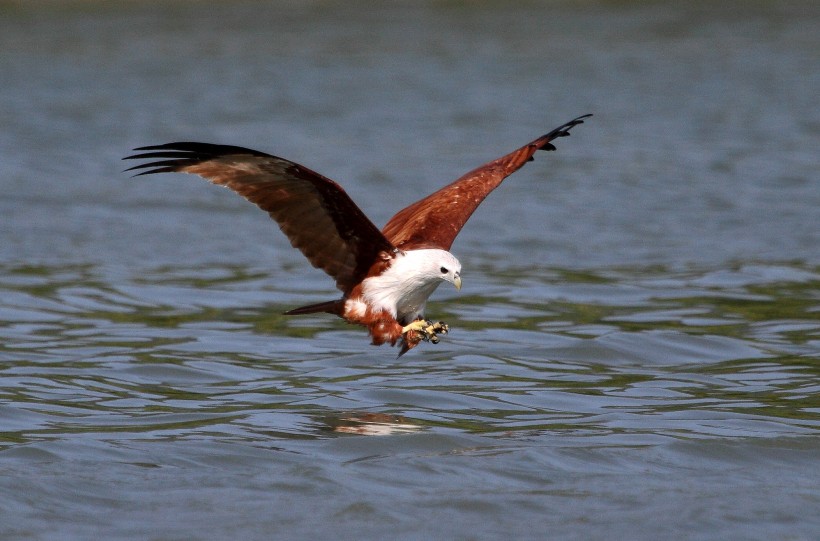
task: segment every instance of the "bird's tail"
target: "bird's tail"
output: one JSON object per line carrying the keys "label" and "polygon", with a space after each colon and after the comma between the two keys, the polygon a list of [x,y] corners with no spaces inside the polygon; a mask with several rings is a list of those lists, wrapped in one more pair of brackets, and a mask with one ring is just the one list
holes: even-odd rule
{"label": "bird's tail", "polygon": [[284,315],[300,315],[316,313],[328,313],[338,315],[340,316],[343,305],[343,300],[332,300],[297,308],[284,312]]}

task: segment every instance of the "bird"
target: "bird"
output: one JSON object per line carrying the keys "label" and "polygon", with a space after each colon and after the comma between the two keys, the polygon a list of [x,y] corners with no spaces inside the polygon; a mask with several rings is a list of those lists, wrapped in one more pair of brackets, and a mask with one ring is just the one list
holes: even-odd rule
{"label": "bird", "polygon": [[450,251],[455,238],[481,202],[510,175],[534,158],[535,151],[555,151],[553,140],[570,135],[570,130],[593,115],[585,114],[563,124],[512,152],[470,171],[449,184],[398,212],[380,230],[353,201],[338,183],[298,163],[259,151],[237,146],[192,142],[177,142],[135,148],[124,160],[148,160],[127,169],[137,176],[160,173],[191,173],[234,191],[269,214],[294,247],[301,251],[311,264],[328,274],[342,293],[341,298],[287,310],[286,315],[329,313],[340,317],[349,323],[366,327],[374,345],[401,343],[399,357],[423,341],[434,343],[451,329],[445,322],[426,319],[425,309],[428,299],[438,286],[447,281],[460,291],[462,284],[462,265]]}

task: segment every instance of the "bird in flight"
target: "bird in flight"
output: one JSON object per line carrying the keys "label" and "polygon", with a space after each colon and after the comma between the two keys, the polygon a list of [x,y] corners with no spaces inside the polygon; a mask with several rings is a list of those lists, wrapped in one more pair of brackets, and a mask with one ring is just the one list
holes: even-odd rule
{"label": "bird in flight", "polygon": [[443,281],[461,289],[461,264],[449,251],[456,236],[481,202],[508,176],[530,161],[537,150],[555,150],[552,140],[569,135],[570,130],[592,115],[588,114],[573,119],[518,149],[469,172],[450,184],[398,212],[380,231],[337,183],[297,163],[258,151],[240,147],[193,142],[180,142],[136,148],[137,153],[123,159],[149,160],[126,170],[143,170],[135,175],[175,172],[196,174],[215,184],[229,188],[268,213],[295,247],[303,253],[314,267],[320,268],[333,278],[343,294],[342,298],[289,310],[286,315],[329,313],[367,328],[374,345],[401,343],[400,356],[423,341],[439,343],[439,335],[448,333],[448,324],[427,320],[424,314],[427,299]]}

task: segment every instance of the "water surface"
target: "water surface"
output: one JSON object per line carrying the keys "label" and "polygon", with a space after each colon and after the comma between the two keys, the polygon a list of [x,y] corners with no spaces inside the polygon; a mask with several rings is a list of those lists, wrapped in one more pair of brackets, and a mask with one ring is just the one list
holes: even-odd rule
{"label": "water surface", "polygon": [[[431,539],[814,539],[820,527],[818,461],[820,417],[820,236],[818,8],[811,2],[747,3],[595,2],[507,3],[274,4],[249,2],[0,3],[0,187],[0,516],[2,539]],[[363,331],[328,317],[285,318],[283,310],[334,297],[331,280],[302,260],[265,215],[228,192],[189,176],[128,177],[120,158],[136,146],[182,139],[238,144],[289,157],[340,181],[375,223],[468,170],[588,111],[596,116],[508,180],[475,214],[452,249],[464,264],[464,289],[436,291],[428,311],[453,329],[438,345],[425,344],[398,360],[395,349],[370,347]]]}

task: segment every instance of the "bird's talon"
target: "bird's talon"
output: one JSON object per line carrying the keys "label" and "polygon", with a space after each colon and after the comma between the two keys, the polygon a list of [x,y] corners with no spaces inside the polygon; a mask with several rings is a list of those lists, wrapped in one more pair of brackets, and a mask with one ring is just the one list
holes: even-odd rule
{"label": "bird's talon", "polygon": [[449,326],[442,322],[433,322],[429,320],[417,320],[403,327],[403,334],[410,332],[415,332],[419,334],[419,340],[428,341],[434,344],[436,344],[440,342],[439,334],[447,334],[449,330]]}
{"label": "bird's talon", "polygon": [[424,339],[436,345],[440,341],[439,334],[447,334],[449,328],[444,322],[436,322],[426,321],[427,325],[423,329]]}
{"label": "bird's talon", "polygon": [[402,334],[405,334],[411,331],[415,331],[426,335],[425,329],[429,322],[422,320],[416,320],[407,325],[402,328]]}

